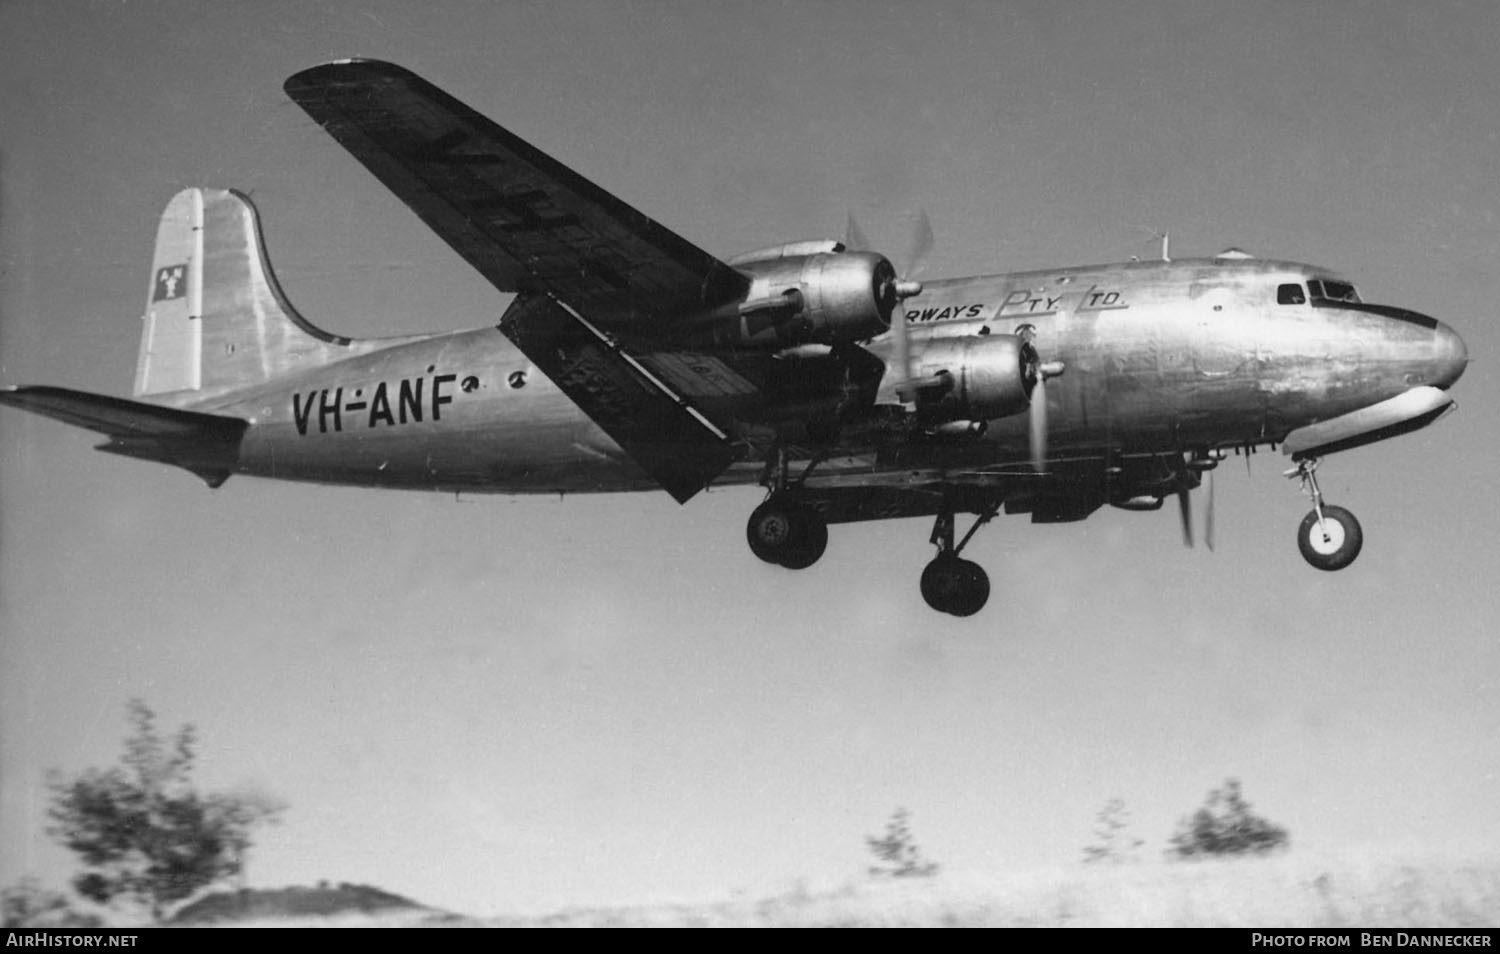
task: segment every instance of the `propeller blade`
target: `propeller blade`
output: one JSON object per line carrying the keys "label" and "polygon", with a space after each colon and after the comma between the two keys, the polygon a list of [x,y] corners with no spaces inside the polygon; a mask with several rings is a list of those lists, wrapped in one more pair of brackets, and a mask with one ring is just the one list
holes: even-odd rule
{"label": "propeller blade", "polygon": [[911,246],[905,262],[904,278],[911,278],[918,272],[935,245],[935,239],[927,213],[923,208],[918,214],[913,233]]}
{"label": "propeller blade", "polygon": [[897,384],[897,395],[903,404],[914,402],[917,396],[905,392],[912,377],[910,346],[908,334],[908,325],[905,315],[905,309],[897,306],[892,315],[892,330],[894,350],[894,358],[899,378]]}
{"label": "propeller blade", "polygon": [[871,244],[856,221],[851,210],[847,214],[844,244],[847,251],[867,251],[871,249]]}
{"label": "propeller blade", "polygon": [[[896,379],[896,394],[903,404],[914,405],[917,397],[911,390],[912,366],[910,332],[904,308],[894,307],[891,315],[892,357]],[[933,235],[926,211],[922,210],[918,215],[905,273],[898,278],[893,277],[889,286],[896,303],[921,294],[924,285],[910,277],[925,256],[931,251],[934,243]],[[870,243],[850,211],[846,215],[845,248],[851,250],[869,250]]]}
{"label": "propeller blade", "polygon": [[1177,492],[1184,545],[1191,549],[1194,545],[1194,537],[1193,533],[1191,509],[1189,496],[1190,490],[1184,482],[1179,488]]}
{"label": "propeller blade", "polygon": [[1038,377],[1030,398],[1029,417],[1029,432],[1031,463],[1034,471],[1039,474],[1046,473],[1046,461],[1048,430],[1048,416],[1045,375]]}
{"label": "propeller blade", "polygon": [[1206,545],[1209,551],[1214,551],[1215,504],[1214,489],[1214,470],[1209,470],[1208,475],[1208,489],[1204,536]]}

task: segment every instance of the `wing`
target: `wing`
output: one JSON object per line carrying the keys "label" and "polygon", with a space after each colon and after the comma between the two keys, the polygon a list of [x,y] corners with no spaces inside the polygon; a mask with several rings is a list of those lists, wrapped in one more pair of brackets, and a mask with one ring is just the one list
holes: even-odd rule
{"label": "wing", "polygon": [[239,442],[249,423],[243,419],[182,410],[46,385],[0,389],[0,404],[18,407],[110,436],[110,441],[97,447],[103,451],[176,465],[195,473],[212,487],[220,486],[230,475],[238,459]]}
{"label": "wing", "polygon": [[[753,402],[760,395],[755,386],[712,358],[675,351],[663,341],[674,319],[744,297],[750,284],[746,276],[662,226],[409,71],[377,60],[341,60],[295,74],[285,84],[286,92],[462,256],[502,291],[519,293],[499,325],[518,347],[679,502],[685,501],[723,471],[735,457],[725,404]],[[635,344],[627,351],[610,332],[628,333]]]}
{"label": "wing", "polygon": [[566,394],[679,503],[685,502],[726,469],[736,456],[727,435],[689,401],[715,397],[706,387],[720,390],[752,387],[721,365],[704,365],[707,374],[677,375],[677,355],[635,355],[550,296],[519,295],[502,318],[501,329]]}
{"label": "wing", "polygon": [[744,296],[749,279],[412,73],[386,62],[354,59],[325,64],[293,75],[285,84],[285,92],[495,286],[506,292],[546,292],[598,323],[626,322],[642,331],[686,311],[696,311]]}

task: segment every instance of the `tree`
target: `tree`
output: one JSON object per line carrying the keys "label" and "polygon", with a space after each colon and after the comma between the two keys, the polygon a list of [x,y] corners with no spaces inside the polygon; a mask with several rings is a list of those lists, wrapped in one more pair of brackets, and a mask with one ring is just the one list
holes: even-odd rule
{"label": "tree", "polygon": [[201,795],[190,783],[195,737],[194,727],[185,724],[169,742],[156,732],[154,711],[138,699],[126,705],[131,729],[120,764],[106,769],[89,769],[71,778],[54,772],[48,782],[53,794],[49,815],[55,824],[47,832],[80,857],[86,869],[71,882],[80,895],[103,905],[119,898],[148,908],[154,920],[161,920],[168,905],[184,899],[204,887],[240,873],[253,827],[274,820],[283,806],[265,797],[226,793]]}
{"label": "tree", "polygon": [[940,865],[925,860],[916,844],[909,825],[910,811],[899,806],[888,821],[884,837],[866,836],[867,846],[884,865],[869,867],[869,873],[875,876],[906,877],[927,877],[938,873]]}
{"label": "tree", "polygon": [[1107,802],[1096,817],[1095,842],[1084,849],[1084,862],[1089,863],[1109,863],[1118,864],[1135,861],[1137,851],[1144,845],[1144,841],[1127,833],[1129,815],[1123,799],[1113,798]]}
{"label": "tree", "polygon": [[1229,778],[1221,788],[1210,791],[1204,806],[1180,822],[1177,831],[1169,841],[1168,858],[1182,860],[1209,857],[1267,854],[1289,846],[1289,836],[1286,830],[1251,812],[1249,804],[1244,800],[1238,779]]}

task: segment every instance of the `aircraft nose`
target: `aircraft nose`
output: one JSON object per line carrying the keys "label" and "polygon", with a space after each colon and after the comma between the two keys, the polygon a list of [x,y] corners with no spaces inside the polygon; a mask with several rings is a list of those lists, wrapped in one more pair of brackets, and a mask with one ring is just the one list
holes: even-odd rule
{"label": "aircraft nose", "polygon": [[1436,371],[1433,383],[1439,387],[1447,389],[1461,377],[1468,363],[1468,354],[1465,342],[1452,328],[1440,321],[1435,329],[1434,352]]}

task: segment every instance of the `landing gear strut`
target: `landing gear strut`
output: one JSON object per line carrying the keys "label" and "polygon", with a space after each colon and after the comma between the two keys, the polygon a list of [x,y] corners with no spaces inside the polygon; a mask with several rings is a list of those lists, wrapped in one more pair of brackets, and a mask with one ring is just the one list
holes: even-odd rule
{"label": "landing gear strut", "polygon": [[[747,525],[747,541],[753,553],[763,561],[796,570],[812,566],[825,552],[828,540],[827,522],[820,512],[800,499],[797,491],[788,479],[788,465],[784,449],[778,448],[767,463],[767,469],[762,481],[770,490],[766,500],[752,512]],[[795,484],[799,487],[818,463],[815,459],[803,472]]]}
{"label": "landing gear strut", "polygon": [[1304,458],[1298,462],[1296,467],[1286,472],[1286,476],[1300,478],[1303,491],[1312,499],[1314,509],[1305,516],[1298,530],[1298,546],[1303,557],[1313,567],[1327,571],[1339,570],[1351,564],[1360,553],[1363,542],[1362,528],[1352,513],[1341,507],[1325,504],[1315,473],[1320,462],[1319,458]]}
{"label": "landing gear strut", "polygon": [[921,578],[921,592],[928,605],[937,611],[960,617],[975,615],[989,599],[990,587],[988,576],[978,564],[960,557],[959,553],[979,528],[999,514],[999,506],[992,506],[980,514],[966,535],[955,545],[955,514],[948,509],[938,514],[930,541],[938,547],[939,553],[926,567]]}

